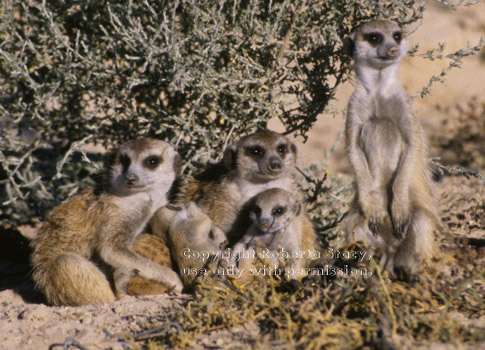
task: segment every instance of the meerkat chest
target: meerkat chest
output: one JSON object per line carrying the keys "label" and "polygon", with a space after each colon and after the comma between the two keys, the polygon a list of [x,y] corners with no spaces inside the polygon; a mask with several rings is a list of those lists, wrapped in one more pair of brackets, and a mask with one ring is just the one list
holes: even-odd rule
{"label": "meerkat chest", "polygon": [[270,249],[276,249],[278,245],[278,242],[280,242],[281,235],[281,231],[276,231],[278,232],[267,233],[259,232],[259,236],[256,238],[257,244],[257,245],[261,245],[266,247]]}
{"label": "meerkat chest", "polygon": [[157,209],[151,197],[148,193],[138,193],[130,196],[122,197],[116,197],[115,204],[119,211],[121,217],[130,218],[130,221],[146,222],[153,214]]}
{"label": "meerkat chest", "polygon": [[258,194],[266,190],[274,188],[280,188],[285,189],[292,192],[293,188],[293,184],[291,178],[284,178],[264,183],[253,183],[247,182],[243,183],[239,183],[239,191],[244,202],[245,202],[252,198]]}
{"label": "meerkat chest", "polygon": [[287,228],[282,229],[267,235],[264,239],[265,240],[264,244],[270,249],[273,250],[285,249],[290,251],[297,246],[297,242],[298,243],[292,235],[292,231]]}

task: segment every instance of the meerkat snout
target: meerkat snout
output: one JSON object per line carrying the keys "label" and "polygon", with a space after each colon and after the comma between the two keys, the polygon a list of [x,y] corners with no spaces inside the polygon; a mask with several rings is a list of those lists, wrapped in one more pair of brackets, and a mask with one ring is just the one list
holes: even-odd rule
{"label": "meerkat snout", "polygon": [[135,186],[139,179],[137,175],[132,173],[127,174],[125,180],[126,184],[130,187],[131,186]]}
{"label": "meerkat snout", "polygon": [[269,160],[269,170],[273,172],[277,172],[281,170],[282,168],[282,164],[280,158],[276,157],[271,157]]}
{"label": "meerkat snout", "polygon": [[399,53],[399,48],[396,46],[392,46],[394,47],[390,47],[387,51],[387,56],[392,57],[396,57]]}

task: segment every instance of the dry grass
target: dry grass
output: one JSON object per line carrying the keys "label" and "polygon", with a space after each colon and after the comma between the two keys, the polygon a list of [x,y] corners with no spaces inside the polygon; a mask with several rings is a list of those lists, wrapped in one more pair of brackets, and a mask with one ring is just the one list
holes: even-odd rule
{"label": "dry grass", "polygon": [[[365,265],[347,260],[333,261],[333,267],[348,265],[368,268],[369,276],[338,276],[333,278],[307,277],[300,283],[267,276],[244,289],[220,289],[202,285],[190,303],[168,324],[159,329],[159,333],[144,339],[135,336],[134,342],[143,348],[160,349],[171,347],[179,349],[195,348],[216,332],[220,338],[230,337],[233,344],[250,345],[255,348],[340,349],[397,349],[403,345],[423,341],[440,343],[452,341],[457,344],[479,344],[485,341],[483,317],[485,308],[485,278],[484,251],[447,235],[443,240],[441,258],[436,262],[437,268],[424,271],[413,284],[391,280],[372,259]],[[482,317],[481,326],[473,322],[467,323],[458,321],[457,314],[472,320]]]}

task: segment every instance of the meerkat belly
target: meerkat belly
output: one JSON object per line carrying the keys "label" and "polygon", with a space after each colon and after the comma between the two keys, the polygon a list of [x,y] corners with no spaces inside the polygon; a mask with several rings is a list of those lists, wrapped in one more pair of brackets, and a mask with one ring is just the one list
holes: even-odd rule
{"label": "meerkat belly", "polygon": [[401,134],[397,126],[392,119],[382,118],[372,118],[362,126],[359,143],[366,157],[371,174],[375,177],[379,177],[390,178],[397,168],[399,163],[399,160],[403,150],[403,142]]}

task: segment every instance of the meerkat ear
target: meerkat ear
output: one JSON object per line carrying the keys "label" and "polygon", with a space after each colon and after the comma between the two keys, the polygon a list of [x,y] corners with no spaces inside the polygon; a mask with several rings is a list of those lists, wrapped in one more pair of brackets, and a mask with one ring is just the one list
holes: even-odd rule
{"label": "meerkat ear", "polygon": [[195,218],[199,215],[199,211],[198,207],[195,202],[190,202],[187,208],[187,216],[190,218]]}
{"label": "meerkat ear", "polygon": [[302,210],[302,206],[299,201],[296,201],[294,205],[294,208],[295,216],[299,216],[300,215]]}
{"label": "meerkat ear", "polygon": [[343,42],[343,46],[342,50],[344,54],[349,56],[353,58],[355,46],[355,32],[344,38]]}
{"label": "meerkat ear", "polygon": [[224,151],[223,160],[224,165],[230,170],[236,169],[237,165],[236,161],[237,157],[237,145],[232,145],[232,146],[228,148]]}
{"label": "meerkat ear", "polygon": [[176,177],[180,175],[181,174],[182,162],[181,158],[178,152],[176,152],[174,153],[173,162],[173,166],[174,172]]}
{"label": "meerkat ear", "polygon": [[105,159],[105,168],[108,169],[110,168],[119,161],[120,153],[119,147],[118,149],[113,150],[106,154]]}
{"label": "meerkat ear", "polygon": [[293,152],[294,153],[296,157],[298,157],[298,153],[297,146],[292,142],[290,142],[290,148],[291,152]]}

